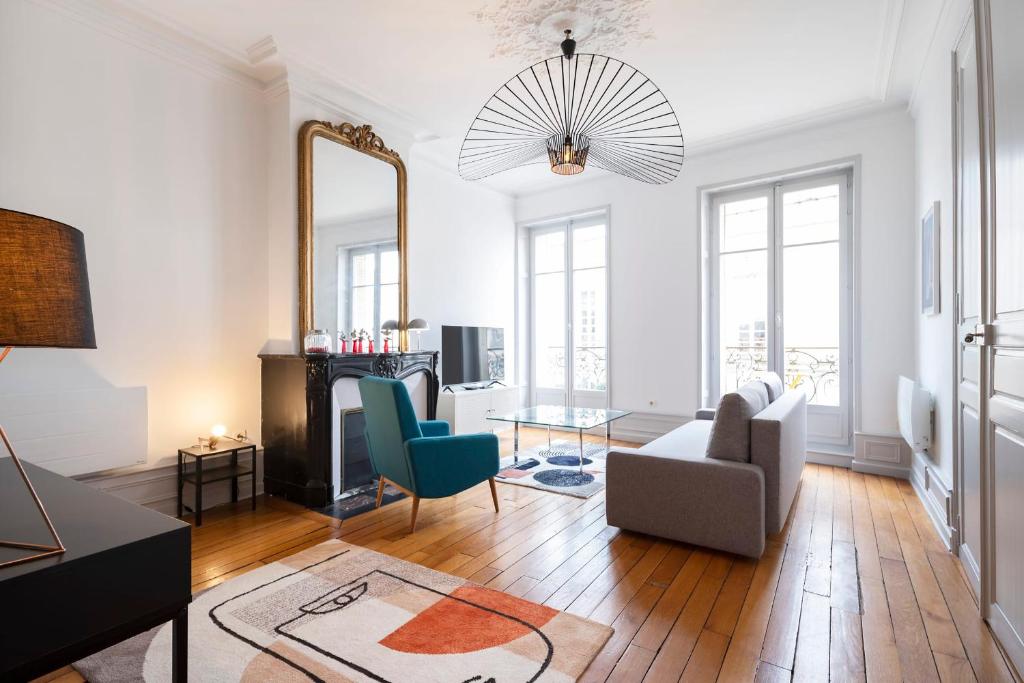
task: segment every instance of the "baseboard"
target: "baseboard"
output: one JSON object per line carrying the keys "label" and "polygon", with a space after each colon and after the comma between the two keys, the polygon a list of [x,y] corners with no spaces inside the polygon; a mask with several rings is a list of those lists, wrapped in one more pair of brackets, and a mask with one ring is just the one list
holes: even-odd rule
{"label": "baseboard", "polygon": [[[80,476],[74,478],[96,488],[171,516],[177,513],[177,464],[150,467],[143,466],[111,470]],[[203,485],[203,510],[230,502],[230,480]],[[262,462],[263,450],[257,449],[256,461],[257,473],[257,496],[263,492]],[[251,490],[247,476],[240,479],[239,494],[241,499],[248,498]],[[186,484],[184,494],[190,507],[194,502],[191,484]],[[228,456],[208,461],[206,467],[212,467],[227,461]],[[246,455],[240,459],[245,462]]]}
{"label": "baseboard", "polygon": [[854,454],[850,469],[859,472],[904,479],[910,479],[911,460],[909,447],[900,435],[872,434],[857,432],[854,436]]}
{"label": "baseboard", "polygon": [[853,456],[848,454],[834,453],[811,449],[808,449],[806,456],[806,462],[835,467],[850,469],[853,461]]}
{"label": "baseboard", "polygon": [[950,487],[944,483],[939,472],[924,453],[916,452],[913,455],[910,480],[929,517],[946,547],[951,550],[958,548],[960,539],[954,526],[955,510],[952,491]]}
{"label": "baseboard", "polygon": [[645,444],[694,419],[686,416],[635,412],[612,423],[611,432],[612,439]]}

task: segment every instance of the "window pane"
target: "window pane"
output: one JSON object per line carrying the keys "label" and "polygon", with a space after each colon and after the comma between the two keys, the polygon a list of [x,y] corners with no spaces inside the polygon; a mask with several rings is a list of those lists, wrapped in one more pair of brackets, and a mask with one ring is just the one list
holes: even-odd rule
{"label": "window pane", "polygon": [[573,286],[574,314],[573,332],[574,336],[574,388],[580,390],[603,390],[607,389],[606,340],[607,321],[606,316],[606,272],[604,268],[594,268],[574,272]]}
{"label": "window pane", "polygon": [[[389,320],[398,320],[399,314],[399,289],[397,284],[390,284],[380,286],[381,300],[381,306],[379,320],[381,324]],[[383,337],[378,330],[374,333],[381,344]],[[397,339],[397,335],[393,335],[393,339]]]}
{"label": "window pane", "polygon": [[399,262],[397,249],[392,247],[386,247],[382,249],[380,256],[380,280],[381,284],[397,283],[399,279]]}
{"label": "window pane", "polygon": [[372,252],[354,254],[352,258],[352,282],[353,286],[371,285],[374,283],[375,265],[375,254]]}
{"label": "window pane", "polygon": [[605,225],[589,226],[573,229],[573,268],[584,268],[601,267],[605,265]]}
{"label": "window pane", "polygon": [[565,277],[563,273],[549,273],[535,276],[535,309],[534,330],[536,350],[536,373],[538,386],[545,388],[565,388],[565,351],[566,323],[565,300]]}
{"label": "window pane", "polygon": [[767,270],[767,251],[760,250],[735,254],[723,254],[720,258],[719,290],[720,332],[720,390],[722,394],[733,391],[746,382],[757,378],[767,370],[767,303],[768,293]]}
{"label": "window pane", "polygon": [[839,240],[839,197],[840,189],[838,185],[832,184],[801,190],[783,192],[783,245],[792,245],[835,240]]}
{"label": "window pane", "polygon": [[719,207],[719,250],[723,253],[735,251],[767,248],[768,198],[764,196],[724,203]]}
{"label": "window pane", "polygon": [[534,273],[564,272],[565,264],[565,231],[558,231],[536,234],[533,244]]}
{"label": "window pane", "polygon": [[374,326],[374,286],[365,286],[363,287],[353,287],[352,292],[352,311],[353,311],[351,324],[355,330],[363,330],[372,331]]}
{"label": "window pane", "polygon": [[838,242],[823,244],[786,247],[783,254],[783,290],[785,379],[788,386],[802,388],[807,394],[809,403],[836,406],[840,404],[839,344],[840,340],[840,267]]}

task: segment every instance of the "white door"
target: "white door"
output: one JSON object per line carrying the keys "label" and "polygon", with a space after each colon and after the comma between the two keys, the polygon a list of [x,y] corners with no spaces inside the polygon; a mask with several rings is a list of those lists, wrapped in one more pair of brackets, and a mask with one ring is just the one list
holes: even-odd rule
{"label": "white door", "polygon": [[981,392],[986,405],[981,414],[981,520],[982,524],[981,609],[1018,670],[1024,670],[1024,475],[1024,69],[1024,44],[1019,37],[1024,24],[1024,4],[1019,0],[975,0],[982,107],[982,161],[981,314],[980,339]]}
{"label": "white door", "polygon": [[981,136],[979,115],[978,68],[973,16],[956,46],[953,90],[955,102],[954,112],[956,225],[956,294],[954,301],[958,343],[957,364],[957,466],[960,546],[959,554],[976,593],[980,594],[980,561],[982,557],[981,459],[980,422],[983,409],[980,403],[980,353],[977,344],[964,342],[981,321],[981,183]]}
{"label": "white door", "polygon": [[532,402],[536,405],[559,405],[602,408],[607,406],[608,372],[608,309],[607,222],[601,214],[541,225],[530,229],[531,297],[531,346]]}
{"label": "white door", "polygon": [[808,441],[818,444],[848,445],[850,429],[849,334],[850,307],[849,270],[850,217],[849,204],[850,174],[845,172],[802,177],[714,195],[711,202],[709,228],[709,295],[708,402],[712,407],[722,395],[772,370],[780,375],[789,387],[805,391],[808,398]]}

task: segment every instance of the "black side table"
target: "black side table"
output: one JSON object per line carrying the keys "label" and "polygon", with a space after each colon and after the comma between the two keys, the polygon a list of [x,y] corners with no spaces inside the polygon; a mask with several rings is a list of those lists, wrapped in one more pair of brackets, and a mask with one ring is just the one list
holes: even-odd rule
{"label": "black side table", "polygon": [[[194,513],[196,526],[202,526],[202,488],[204,484],[228,479],[232,479],[232,489],[231,502],[237,502],[239,497],[238,479],[242,476],[251,476],[251,499],[252,509],[256,510],[256,445],[252,443],[237,442],[227,440],[214,448],[194,446],[178,450],[177,501],[177,517],[182,517],[184,509]],[[190,508],[183,503],[183,490],[185,481],[194,485],[195,508]],[[230,464],[204,469],[204,460],[208,458],[230,454]],[[250,465],[239,465],[238,458],[239,452],[250,451]],[[186,469],[186,456],[195,459],[195,467],[191,470]]]}

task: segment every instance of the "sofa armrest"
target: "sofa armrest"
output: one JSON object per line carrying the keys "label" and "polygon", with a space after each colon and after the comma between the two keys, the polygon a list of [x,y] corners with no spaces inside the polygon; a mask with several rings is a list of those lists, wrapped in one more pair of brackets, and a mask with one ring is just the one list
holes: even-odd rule
{"label": "sofa armrest", "polygon": [[487,433],[453,436],[423,437],[410,439],[405,445],[416,494],[426,498],[438,498],[453,495],[496,475],[499,468],[499,444],[497,435]]}
{"label": "sofa armrest", "polygon": [[714,420],[716,413],[716,409],[698,409],[695,414],[695,419],[700,420]]}
{"label": "sofa armrest", "polygon": [[764,551],[764,478],[760,468],[749,464],[695,457],[684,458],[639,452],[635,449],[615,447],[607,455],[606,510],[608,524],[622,528],[758,558]]}
{"label": "sofa armrest", "polygon": [[751,446],[751,463],[763,469],[765,480],[765,517],[766,529],[769,534],[778,533],[784,525],[797,491],[806,459],[806,394],[802,391],[786,391],[774,402],[752,419],[750,424]]}

